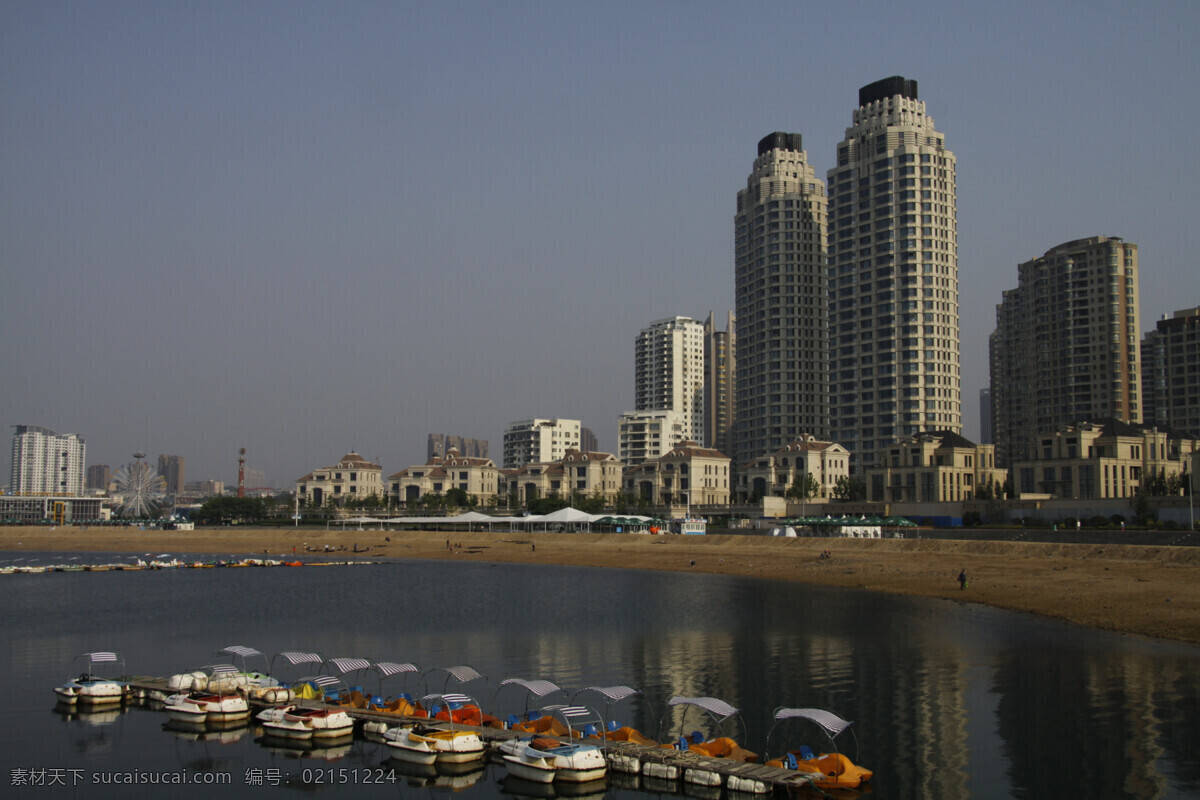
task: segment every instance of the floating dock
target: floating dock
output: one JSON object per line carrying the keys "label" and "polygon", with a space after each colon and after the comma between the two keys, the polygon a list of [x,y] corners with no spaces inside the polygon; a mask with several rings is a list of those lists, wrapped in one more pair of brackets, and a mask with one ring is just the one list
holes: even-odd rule
{"label": "floating dock", "polygon": [[[807,788],[819,794],[825,794],[812,785],[813,775],[765,765],[713,758],[667,746],[656,746],[595,738],[568,740],[561,737],[538,734],[544,738],[596,744],[604,750],[611,777],[620,782],[616,775],[638,776],[650,783],[660,782],[655,791],[680,790],[680,783],[696,787],[755,795],[778,793],[784,794]],[[356,720],[385,722],[397,725],[420,724],[444,729],[452,726],[437,720],[307,700],[295,701],[295,705],[306,708],[338,708]],[[505,741],[528,735],[502,728],[469,726],[456,723],[452,728],[476,732],[493,753]],[[144,699],[169,692],[167,678],[135,676],[127,679],[134,697]],[[252,703],[261,709],[265,704]]]}

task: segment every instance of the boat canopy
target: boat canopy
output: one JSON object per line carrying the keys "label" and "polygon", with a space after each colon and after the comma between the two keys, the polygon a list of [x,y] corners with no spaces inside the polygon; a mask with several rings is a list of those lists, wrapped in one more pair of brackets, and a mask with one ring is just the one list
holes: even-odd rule
{"label": "boat canopy", "polygon": [[480,673],[474,668],[468,665],[456,665],[458,666],[432,668],[426,671],[423,676],[428,689],[428,676],[434,672],[443,671],[447,674],[442,690],[444,692],[448,686],[451,679],[452,678],[461,684],[467,683],[481,678],[487,680],[485,676]]}
{"label": "boat canopy", "polygon": [[403,673],[420,673],[419,668],[414,664],[409,663],[381,662],[375,662],[371,667],[379,672],[382,677],[389,677]]}
{"label": "boat canopy", "polygon": [[323,657],[317,653],[310,653],[295,651],[286,651],[275,654],[275,658],[281,658],[293,666],[298,664],[307,663],[313,663],[320,664],[324,662]]}
{"label": "boat canopy", "polygon": [[541,698],[547,695],[559,692],[567,694],[566,690],[551,681],[538,679],[528,680],[517,678],[508,678],[501,681],[493,697],[492,707],[495,713],[500,713],[495,709],[498,709],[497,701],[500,691],[506,686],[520,686],[526,690],[526,699],[524,713],[528,714],[529,710],[528,700],[530,696]]}
{"label": "boat canopy", "polygon": [[86,671],[89,675],[93,674],[92,666],[98,664],[119,664],[121,673],[125,672],[125,665],[124,660],[118,653],[109,651],[83,653],[75,659],[76,662],[86,664]]}
{"label": "boat canopy", "polygon": [[809,720],[820,726],[832,736],[836,736],[851,726],[853,722],[845,720],[829,711],[809,708],[784,708],[780,707],[774,713],[774,719],[778,721],[796,718]]}
{"label": "boat canopy", "polygon": [[670,707],[679,706],[683,707],[683,714],[680,719],[681,730],[685,721],[688,707],[696,707],[702,709],[708,716],[711,722],[722,736],[728,735],[724,730],[725,723],[730,719],[739,715],[740,711],[726,702],[715,697],[687,697],[677,696],[670,699],[667,704],[668,708],[659,727],[659,739],[663,740],[667,718],[670,712]]}
{"label": "boat canopy", "polygon": [[690,698],[677,696],[668,701],[668,706],[687,705],[694,705],[706,711],[715,717],[719,723],[731,717],[738,714],[739,710],[719,698],[707,697]]}
{"label": "boat canopy", "polygon": [[812,708],[799,708],[779,707],[772,713],[775,723],[767,734],[766,743],[767,754],[771,752],[770,746],[771,738],[779,724],[787,720],[796,719],[807,721],[815,724],[828,738],[835,753],[840,752],[835,737],[850,729],[850,736],[854,740],[855,760],[858,756],[858,743],[852,727],[854,723],[846,720],[829,711]]}
{"label": "boat canopy", "polygon": [[341,674],[370,669],[372,668],[372,664],[369,660],[361,658],[348,658],[343,657],[330,659],[323,663],[331,665]]}
{"label": "boat canopy", "polygon": [[575,704],[575,699],[584,692],[595,692],[605,698],[604,727],[603,735],[607,740],[607,733],[611,730],[615,730],[618,726],[611,715],[613,705],[633,696],[642,694],[641,690],[623,685],[606,687],[590,686],[577,690],[571,698],[571,702]]}
{"label": "boat canopy", "polygon": [[241,672],[249,672],[246,659],[260,657],[262,658],[263,667],[269,671],[269,666],[267,662],[266,657],[263,653],[255,649],[249,647],[238,645],[233,645],[221,649],[217,651],[217,655],[228,655],[241,659]]}

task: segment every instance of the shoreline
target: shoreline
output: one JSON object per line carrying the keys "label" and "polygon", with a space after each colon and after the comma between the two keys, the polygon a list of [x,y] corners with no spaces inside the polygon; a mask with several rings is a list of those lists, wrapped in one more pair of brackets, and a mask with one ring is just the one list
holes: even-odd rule
{"label": "shoreline", "polygon": [[[134,528],[19,527],[0,527],[0,551],[152,553],[263,556],[288,559],[326,557],[410,559],[463,559],[482,562],[543,564],[714,573],[976,603],[1058,619],[1077,625],[1200,645],[1200,547],[1099,545],[941,539],[902,539],[781,538],[752,535],[665,536],[587,533],[348,531],[238,527],[202,528],[192,531],[141,530]],[[968,589],[960,589],[955,576],[964,568],[969,576]]]}

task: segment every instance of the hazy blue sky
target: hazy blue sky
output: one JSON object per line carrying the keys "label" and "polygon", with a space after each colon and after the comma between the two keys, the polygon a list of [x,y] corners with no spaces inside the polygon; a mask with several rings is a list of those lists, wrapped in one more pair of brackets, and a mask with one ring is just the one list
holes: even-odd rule
{"label": "hazy blue sky", "polygon": [[831,165],[863,85],[896,73],[919,81],[921,98],[957,157],[964,433],[978,438],[978,391],[988,383],[986,345],[1002,290],[1016,286],[1016,265],[1066,240],[1099,234],[1122,236],[1140,245],[1142,329],[1165,313],[1200,303],[1196,232],[1200,193],[1200,2],[1045,2],[605,2],[85,2],[1,0],[0,13],[0,423],[41,425],[87,438],[89,463],[122,464],[134,450],[183,455],[189,479],[234,480],[238,448],[280,486],[355,449],[392,472],[423,460],[427,432],[488,438],[498,462],[506,423],[535,416],[577,418],[596,432],[602,449],[615,450],[617,416],[633,406],[633,345],[637,330],[662,317],[724,315],[733,305],[733,215],[760,137],[775,130],[799,132],[820,178]]}

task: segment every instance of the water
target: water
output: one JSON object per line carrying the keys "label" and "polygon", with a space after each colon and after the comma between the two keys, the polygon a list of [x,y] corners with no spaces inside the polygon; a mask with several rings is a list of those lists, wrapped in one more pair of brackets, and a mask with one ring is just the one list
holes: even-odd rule
{"label": "water", "polygon": [[[108,780],[228,780],[224,793],[253,798],[300,789],[324,795],[414,796],[457,790],[468,800],[488,800],[521,793],[498,764],[464,775],[432,778],[395,773],[385,746],[364,740],[326,752],[270,747],[255,740],[254,728],[202,735],[165,729],[165,714],[139,707],[99,714],[65,714],[56,709],[51,688],[72,674],[72,658],[92,650],[120,651],[130,673],[163,676],[216,661],[219,648],[242,643],[269,654],[290,649],[413,663],[427,669],[468,663],[491,679],[464,687],[499,717],[523,710],[526,698],[515,686],[496,692],[503,677],[544,678],[571,689],[619,684],[640,687],[645,695],[612,708],[612,716],[653,736],[704,727],[697,715],[664,717],[666,700],[675,695],[719,697],[743,710],[740,722],[727,730],[749,749],[771,755],[813,739],[800,723],[785,723],[766,741],[775,706],[826,708],[855,722],[860,763],[875,770],[873,795],[885,798],[1200,797],[1200,648],[1080,629],[1038,618],[956,603],[710,575],[454,562],[401,562],[379,566],[0,575],[0,619],[6,645],[0,675],[11,725],[0,727],[0,778],[8,798],[57,794],[91,798],[135,796],[211,797],[212,785],[130,786],[99,783]],[[614,775],[601,796],[638,800],[676,788]],[[421,689],[396,677],[383,685],[383,693]]]}

